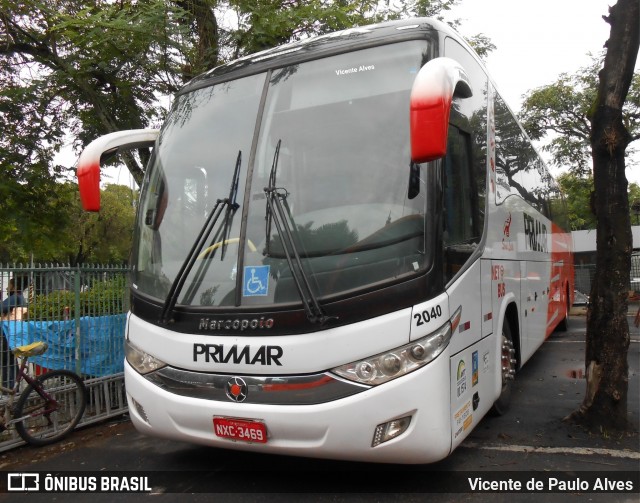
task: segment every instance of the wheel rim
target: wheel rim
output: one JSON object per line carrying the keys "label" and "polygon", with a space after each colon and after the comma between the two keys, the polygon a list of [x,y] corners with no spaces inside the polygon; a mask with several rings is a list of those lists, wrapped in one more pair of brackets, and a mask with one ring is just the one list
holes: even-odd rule
{"label": "wheel rim", "polygon": [[514,379],[516,367],[515,369],[516,361],[514,357],[515,353],[515,349],[512,340],[503,334],[502,337],[502,352],[501,356],[502,370],[502,380],[503,388],[507,386],[510,381]]}

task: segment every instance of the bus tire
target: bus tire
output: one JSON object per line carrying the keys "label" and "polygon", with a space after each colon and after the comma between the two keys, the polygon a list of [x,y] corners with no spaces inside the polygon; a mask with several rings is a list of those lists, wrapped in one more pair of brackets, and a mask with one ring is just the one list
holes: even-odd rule
{"label": "bus tire", "polygon": [[515,349],[509,324],[505,321],[502,330],[501,359],[500,361],[502,380],[502,387],[501,392],[498,398],[494,403],[491,410],[492,414],[499,416],[504,415],[508,410],[510,405],[512,390],[516,369]]}
{"label": "bus tire", "polygon": [[556,328],[557,331],[564,332],[568,331],[569,319],[570,307],[569,302],[570,304],[570,297],[567,289],[567,293],[564,305],[565,310],[564,317],[559,323]]}

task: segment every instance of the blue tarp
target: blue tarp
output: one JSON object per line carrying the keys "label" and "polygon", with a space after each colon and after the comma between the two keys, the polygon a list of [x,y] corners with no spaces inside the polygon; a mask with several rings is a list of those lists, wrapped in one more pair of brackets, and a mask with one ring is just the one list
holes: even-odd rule
{"label": "blue tarp", "polygon": [[[122,372],[124,368],[124,336],[126,320],[126,314],[80,318],[80,362],[81,374],[94,377],[101,377]],[[11,348],[41,341],[48,343],[48,351],[40,356],[28,358],[30,362],[48,369],[61,369],[76,370],[76,320],[60,321],[2,321],[2,330]]]}

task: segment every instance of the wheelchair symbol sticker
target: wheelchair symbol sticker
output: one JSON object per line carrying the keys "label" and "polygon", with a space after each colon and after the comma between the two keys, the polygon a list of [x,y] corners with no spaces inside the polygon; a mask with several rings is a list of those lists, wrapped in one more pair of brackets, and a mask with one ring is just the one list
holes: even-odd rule
{"label": "wheelchair symbol sticker", "polygon": [[245,266],[244,269],[243,292],[243,297],[256,296],[267,296],[268,294],[269,278],[270,266],[266,265],[267,266]]}

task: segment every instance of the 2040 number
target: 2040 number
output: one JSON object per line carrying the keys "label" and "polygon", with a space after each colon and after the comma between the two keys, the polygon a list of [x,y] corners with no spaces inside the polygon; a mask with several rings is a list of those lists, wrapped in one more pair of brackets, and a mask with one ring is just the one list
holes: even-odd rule
{"label": "2040 number", "polygon": [[413,316],[416,321],[416,326],[420,326],[429,322],[442,316],[442,309],[440,305],[432,307],[430,310],[425,310],[420,313],[415,313]]}

